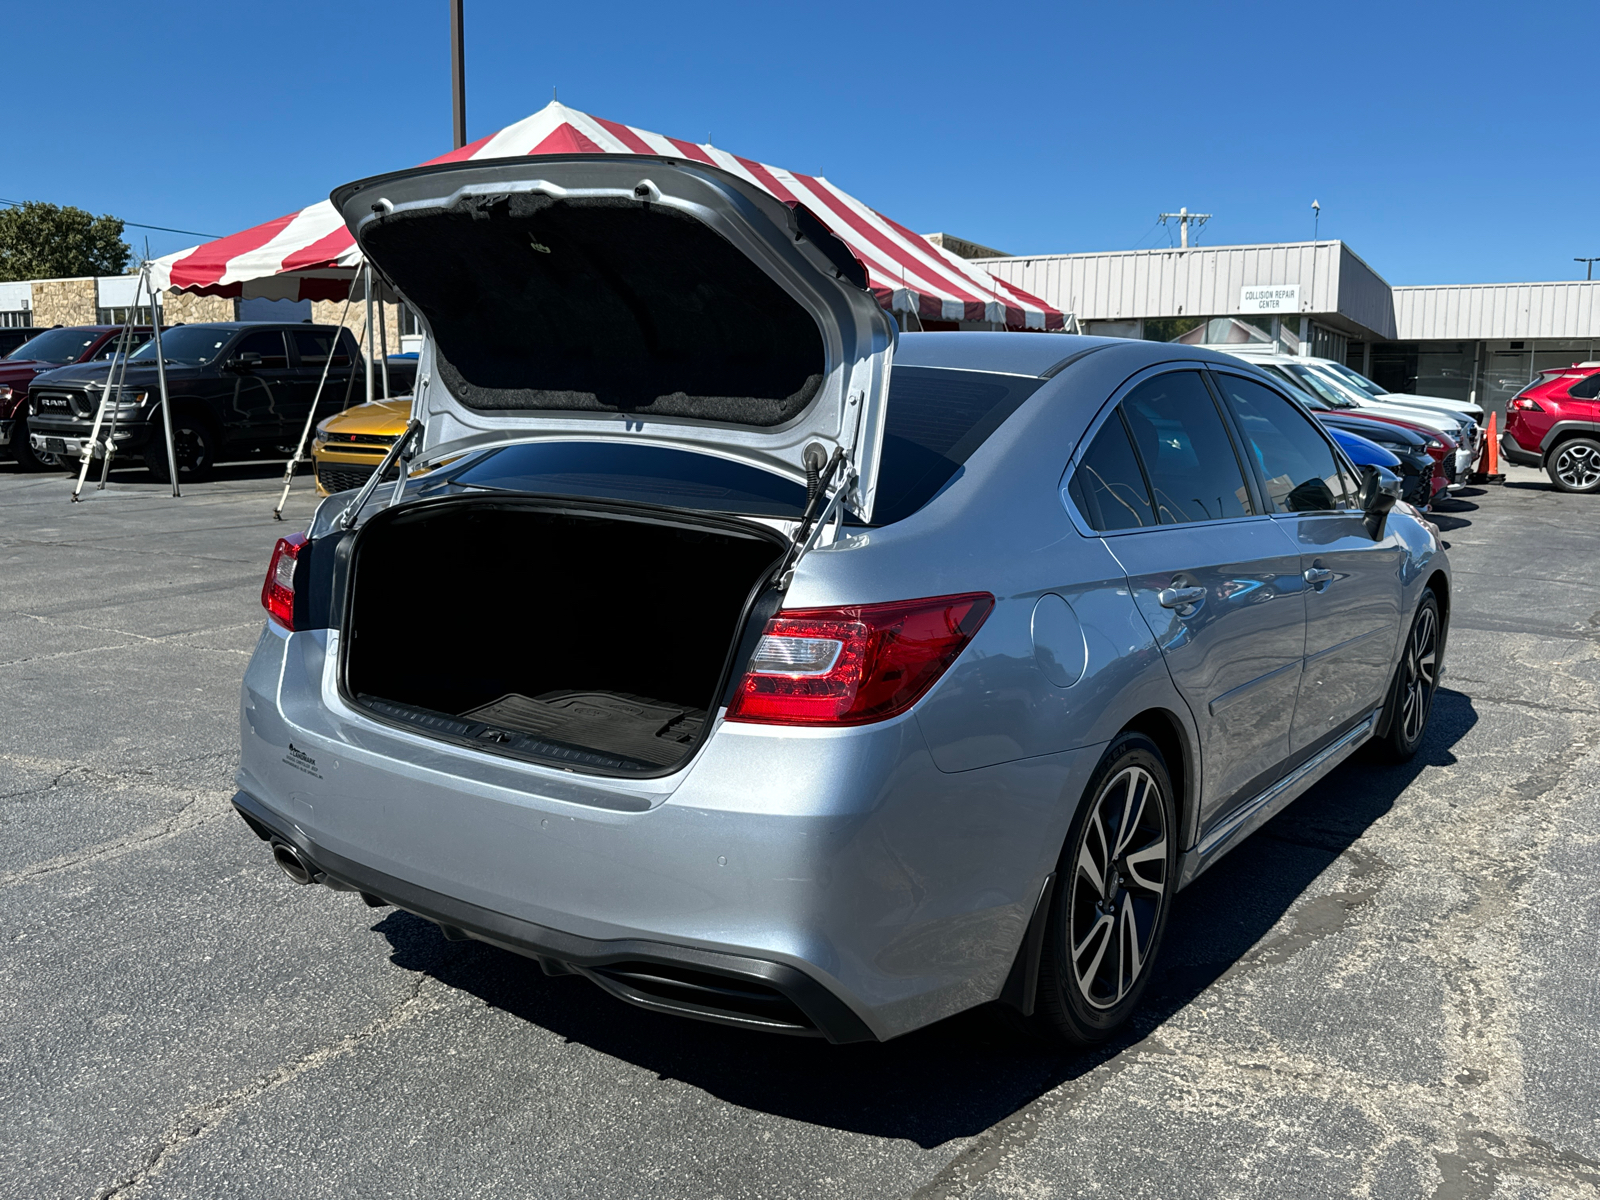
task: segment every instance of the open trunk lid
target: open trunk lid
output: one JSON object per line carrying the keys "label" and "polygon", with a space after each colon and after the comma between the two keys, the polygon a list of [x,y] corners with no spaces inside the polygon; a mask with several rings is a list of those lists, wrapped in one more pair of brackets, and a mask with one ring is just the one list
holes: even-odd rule
{"label": "open trunk lid", "polygon": [[412,415],[423,423],[421,459],[433,461],[471,449],[537,438],[631,441],[721,455],[806,484],[839,455],[844,507],[870,520],[896,326],[867,288],[865,271],[844,244],[803,207],[790,207],[754,185],[712,166],[652,156],[582,155],[446,164],[382,176],[340,187],[331,197],[368,258],[428,326]]}

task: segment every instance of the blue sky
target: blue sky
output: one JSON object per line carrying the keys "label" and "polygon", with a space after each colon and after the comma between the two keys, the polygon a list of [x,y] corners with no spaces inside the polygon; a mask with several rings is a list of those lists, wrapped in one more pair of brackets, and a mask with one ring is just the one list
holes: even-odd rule
{"label": "blue sky", "polygon": [[[596,114],[825,177],[918,230],[946,230],[1017,254],[1165,246],[1155,214],[1181,206],[1217,214],[1201,237],[1210,244],[1309,239],[1314,198],[1322,203],[1321,236],[1342,238],[1393,284],[1583,278],[1573,255],[1600,255],[1600,161],[1594,153],[1600,4],[1361,3],[1013,5],[587,3],[556,5],[467,0],[468,138],[477,138],[544,106],[556,85],[563,102]],[[302,207],[348,179],[410,165],[451,148],[447,0],[120,4],[10,5],[5,21],[12,71],[0,197],[70,204],[140,222],[224,234]],[[195,238],[129,229],[158,255],[192,244]]]}

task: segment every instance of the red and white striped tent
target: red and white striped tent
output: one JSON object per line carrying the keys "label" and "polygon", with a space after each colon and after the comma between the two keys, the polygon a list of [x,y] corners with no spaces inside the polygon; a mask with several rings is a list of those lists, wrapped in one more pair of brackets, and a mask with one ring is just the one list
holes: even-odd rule
{"label": "red and white striped tent", "polygon": [[[804,204],[849,247],[867,269],[871,288],[885,308],[923,320],[985,322],[1012,329],[1063,330],[1072,319],[1040,299],[938,247],[820,178],[792,172],[702,144],[675,139],[583,113],[554,101],[543,110],[496,133],[430,161],[435,163],[546,154],[601,153],[665,155],[720,167],[762,187],[783,202]],[[329,201],[325,200],[247,230],[153,261],[153,281],[157,287],[220,296],[280,299],[342,299],[362,262],[361,252]]]}

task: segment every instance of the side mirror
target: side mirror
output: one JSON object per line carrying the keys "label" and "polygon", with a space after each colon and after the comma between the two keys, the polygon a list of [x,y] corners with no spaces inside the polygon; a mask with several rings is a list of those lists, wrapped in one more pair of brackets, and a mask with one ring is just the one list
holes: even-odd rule
{"label": "side mirror", "polygon": [[1367,465],[1361,469],[1361,480],[1358,495],[1365,518],[1365,526],[1370,536],[1376,541],[1383,537],[1387,516],[1403,493],[1403,482],[1401,477],[1386,467]]}
{"label": "side mirror", "polygon": [[252,365],[247,359],[235,357],[227,360],[222,364],[222,369],[229,372],[239,374],[246,374],[250,372]]}

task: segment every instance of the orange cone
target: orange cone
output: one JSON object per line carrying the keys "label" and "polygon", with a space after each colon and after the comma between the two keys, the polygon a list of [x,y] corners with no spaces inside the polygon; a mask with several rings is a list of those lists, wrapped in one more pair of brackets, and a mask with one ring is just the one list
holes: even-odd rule
{"label": "orange cone", "polygon": [[1476,471],[1469,473],[1468,482],[1479,483],[1504,482],[1505,475],[1498,470],[1497,414],[1491,411],[1482,449]]}

